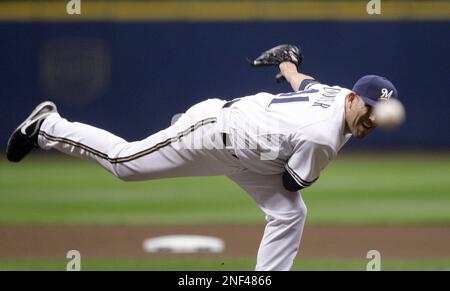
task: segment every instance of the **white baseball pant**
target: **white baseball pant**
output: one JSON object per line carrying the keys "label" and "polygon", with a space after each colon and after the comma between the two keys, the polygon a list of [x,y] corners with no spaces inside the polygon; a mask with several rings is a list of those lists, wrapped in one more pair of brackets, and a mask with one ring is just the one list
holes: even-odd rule
{"label": "white baseball pant", "polygon": [[281,175],[262,175],[248,171],[224,146],[221,134],[226,131],[224,120],[227,116],[222,109],[225,101],[218,99],[210,99],[193,106],[172,125],[140,141],[128,142],[104,130],[80,123],[68,121],[56,113],[47,117],[41,126],[38,139],[39,146],[44,150],[56,149],[66,154],[96,162],[112,174],[125,181],[135,181],[177,177],[226,175],[248,192],[266,215],[267,223],[258,253],[256,270],[289,270],[298,251],[306,216],[306,207],[299,193],[289,192],[283,188]]}

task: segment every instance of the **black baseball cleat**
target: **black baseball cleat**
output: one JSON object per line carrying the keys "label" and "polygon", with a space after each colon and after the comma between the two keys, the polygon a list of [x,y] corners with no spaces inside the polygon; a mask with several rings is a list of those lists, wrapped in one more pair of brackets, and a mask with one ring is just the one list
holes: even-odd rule
{"label": "black baseball cleat", "polygon": [[32,112],[29,117],[15,129],[9,138],[6,151],[7,159],[12,162],[17,162],[21,161],[24,157],[34,149],[38,147],[38,136],[40,127],[42,123],[49,114],[57,112],[56,105],[52,102],[46,101],[39,104]]}

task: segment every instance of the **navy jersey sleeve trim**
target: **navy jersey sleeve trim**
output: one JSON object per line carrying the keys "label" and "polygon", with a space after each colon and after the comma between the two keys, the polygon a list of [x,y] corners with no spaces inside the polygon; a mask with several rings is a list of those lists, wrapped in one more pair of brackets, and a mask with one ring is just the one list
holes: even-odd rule
{"label": "navy jersey sleeve trim", "polygon": [[[295,171],[286,164],[286,170],[283,175],[283,183],[286,189],[290,191],[297,191],[304,188],[311,186],[319,177],[311,181],[307,181],[303,179],[297,174],[296,175]],[[295,189],[297,190],[292,190],[290,189],[294,189],[294,182],[295,184]]]}
{"label": "navy jersey sleeve trim", "polygon": [[283,186],[284,186],[286,190],[293,192],[299,191],[300,190],[304,188],[305,187],[300,186],[292,176],[286,171],[283,174],[282,178],[283,180]]}
{"label": "navy jersey sleeve trim", "polygon": [[304,90],[305,90],[308,85],[317,84],[319,84],[319,82],[313,79],[306,79],[302,81],[299,88],[299,91]]}

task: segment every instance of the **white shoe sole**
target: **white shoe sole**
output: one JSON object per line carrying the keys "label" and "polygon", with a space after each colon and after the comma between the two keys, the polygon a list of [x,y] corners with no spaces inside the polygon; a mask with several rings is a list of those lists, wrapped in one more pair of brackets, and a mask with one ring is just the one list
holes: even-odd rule
{"label": "white shoe sole", "polygon": [[[52,113],[56,112],[56,106],[53,102],[49,101],[45,101],[45,102],[40,103],[24,121],[18,126],[14,132],[16,132],[20,130],[22,134],[26,135],[26,129],[35,122],[43,117],[45,117]],[[37,117],[37,119],[35,115],[40,111],[47,106],[49,106],[55,108],[55,111],[48,112]]]}

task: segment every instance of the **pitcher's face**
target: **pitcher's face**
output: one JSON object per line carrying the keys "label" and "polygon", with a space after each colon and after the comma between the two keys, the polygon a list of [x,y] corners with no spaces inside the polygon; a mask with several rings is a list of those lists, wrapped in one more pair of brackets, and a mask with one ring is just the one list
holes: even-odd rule
{"label": "pitcher's face", "polygon": [[365,103],[361,97],[352,92],[346,98],[346,132],[351,134],[355,137],[359,139],[365,138],[376,126],[375,121],[371,107]]}

